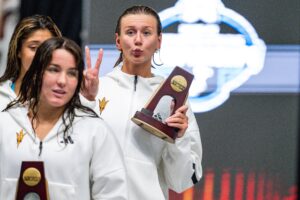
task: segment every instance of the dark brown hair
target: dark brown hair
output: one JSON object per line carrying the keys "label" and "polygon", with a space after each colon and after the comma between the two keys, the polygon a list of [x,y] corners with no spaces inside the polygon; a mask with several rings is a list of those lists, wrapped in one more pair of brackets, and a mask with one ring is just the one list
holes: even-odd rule
{"label": "dark brown hair", "polygon": [[86,107],[81,104],[79,94],[82,82],[84,77],[83,76],[84,65],[81,48],[73,41],[69,39],[62,37],[55,37],[47,40],[42,43],[38,48],[28,71],[26,72],[21,85],[20,92],[18,98],[9,104],[5,110],[7,110],[17,105],[21,104],[28,103],[29,108],[32,113],[32,122],[37,116],[40,97],[44,73],[46,69],[50,64],[52,59],[53,52],[58,49],[64,49],[73,55],[78,73],[78,81],[76,89],[73,96],[70,100],[65,107],[64,112],[62,116],[64,127],[64,138],[67,138],[68,130],[72,127],[72,123],[76,115],[75,110],[76,108],[88,114],[92,117],[97,117],[96,113],[89,108]]}

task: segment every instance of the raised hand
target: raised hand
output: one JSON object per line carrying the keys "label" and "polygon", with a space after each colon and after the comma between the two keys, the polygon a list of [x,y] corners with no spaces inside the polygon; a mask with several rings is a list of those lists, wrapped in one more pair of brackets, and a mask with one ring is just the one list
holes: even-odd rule
{"label": "raised hand", "polygon": [[84,79],[83,84],[81,88],[81,94],[87,99],[91,101],[94,101],[97,95],[99,86],[99,74],[100,66],[102,61],[103,53],[103,49],[101,49],[99,50],[97,60],[94,67],[92,69],[91,63],[90,50],[86,45],[85,49],[86,67],[86,68],[84,72]]}

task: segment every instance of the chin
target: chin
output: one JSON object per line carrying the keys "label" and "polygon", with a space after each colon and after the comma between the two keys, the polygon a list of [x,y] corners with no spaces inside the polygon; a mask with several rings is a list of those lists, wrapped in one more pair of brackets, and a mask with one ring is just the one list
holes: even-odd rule
{"label": "chin", "polygon": [[55,102],[51,102],[49,105],[54,108],[60,108],[65,107],[68,102],[62,101],[53,101]]}
{"label": "chin", "polygon": [[147,63],[143,60],[135,60],[133,63],[136,65],[145,65]]}

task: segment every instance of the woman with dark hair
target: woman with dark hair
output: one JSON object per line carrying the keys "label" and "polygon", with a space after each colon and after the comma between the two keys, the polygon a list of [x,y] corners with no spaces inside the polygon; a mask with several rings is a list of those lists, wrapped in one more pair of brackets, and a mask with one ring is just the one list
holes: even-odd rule
{"label": "woman with dark hair", "polygon": [[60,31],[50,17],[41,15],[36,15],[29,17],[25,18],[18,23],[14,31],[9,44],[7,59],[7,63],[6,68],[4,73],[0,79],[0,112],[6,107],[8,103],[15,99],[19,92],[21,85],[22,80],[31,63],[36,51],[37,47],[44,41],[52,37],[62,36]]}
{"label": "woman with dark hair", "polygon": [[187,104],[177,109],[174,114],[163,120],[164,123],[179,130],[175,143],[169,143],[147,132],[130,120],[136,111],[140,111],[147,103],[151,96],[164,80],[162,77],[156,75],[151,72],[152,63],[151,63],[154,53],[160,49],[162,38],[162,29],[160,20],[158,15],[152,8],[145,6],[134,6],[125,10],[119,18],[115,32],[116,40],[116,46],[121,53],[119,58],[113,71],[100,78],[100,88],[96,99],[99,99],[100,105],[95,110],[112,128],[117,136],[125,155],[125,163],[128,175],[129,200],[157,200],[168,199],[168,188],[177,192],[181,192],[197,183],[202,175],[202,168],[201,164],[202,154],[202,149],[199,130],[195,116]]}
{"label": "woman with dark hair", "polygon": [[73,199],[98,199],[127,199],[127,186],[124,163],[121,150],[114,136],[106,124],[97,116],[95,112],[81,104],[79,98],[79,93],[83,79],[83,73],[84,65],[80,47],[71,40],[61,37],[47,40],[39,46],[31,64],[23,79],[18,98],[9,104],[5,110],[0,113],[0,199],[14,200],[18,178],[22,161],[43,161],[45,168],[45,176],[48,182],[50,200]]}

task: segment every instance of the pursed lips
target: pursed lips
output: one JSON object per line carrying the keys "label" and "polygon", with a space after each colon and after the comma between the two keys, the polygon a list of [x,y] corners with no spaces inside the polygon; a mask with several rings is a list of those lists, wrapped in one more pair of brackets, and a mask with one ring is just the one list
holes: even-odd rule
{"label": "pursed lips", "polygon": [[133,55],[135,56],[139,56],[144,52],[142,50],[138,49],[134,49],[132,52]]}

